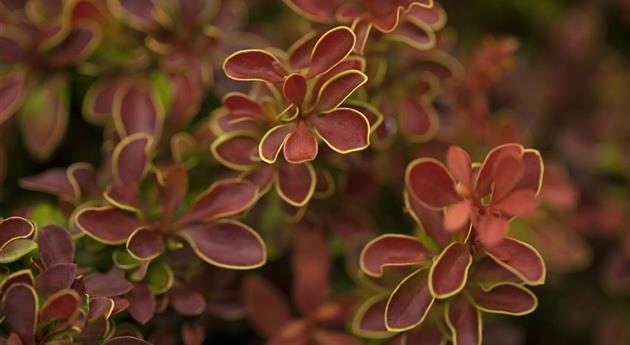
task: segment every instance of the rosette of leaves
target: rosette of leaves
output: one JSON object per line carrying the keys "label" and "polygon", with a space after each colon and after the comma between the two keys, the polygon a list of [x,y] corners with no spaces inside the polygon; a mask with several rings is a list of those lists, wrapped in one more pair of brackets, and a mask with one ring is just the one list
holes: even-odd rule
{"label": "rosette of leaves", "polygon": [[292,270],[293,274],[292,291],[292,300],[300,316],[294,316],[289,303],[278,289],[262,277],[253,275],[245,277],[242,288],[242,293],[247,315],[254,329],[267,339],[266,344],[270,345],[291,344],[350,345],[361,344],[358,340],[334,328],[343,324],[347,307],[343,299],[331,300],[330,272],[331,258],[324,234],[310,224],[301,223],[295,227],[295,235],[292,256]]}
{"label": "rosette of leaves", "polygon": [[469,156],[464,150],[456,146],[450,147],[447,154],[447,166],[432,158],[421,158],[412,162],[406,171],[405,182],[411,196],[428,208],[445,211],[444,226],[451,233],[466,231],[471,223],[475,230],[473,234],[473,241],[478,241],[486,247],[491,247],[501,242],[506,233],[509,221],[516,216],[527,216],[532,214],[538,206],[537,196],[542,184],[543,161],[537,150],[524,148],[518,144],[504,144],[490,151],[481,165],[477,164],[473,165]]}
{"label": "rosette of leaves", "polygon": [[[392,344],[442,344],[448,339],[457,344],[482,344],[482,323],[481,312],[517,315],[527,314],[537,307],[537,298],[523,285],[539,285],[544,283],[546,272],[544,262],[538,252],[528,244],[509,237],[504,237],[491,246],[475,239],[476,230],[473,224],[466,233],[449,231],[448,212],[428,208],[414,196],[412,189],[417,180],[407,179],[407,191],[404,195],[407,210],[423,229],[420,237],[389,234],[380,236],[368,243],[361,253],[360,264],[362,271],[373,280],[385,286],[385,291],[365,301],[355,316],[354,327],[357,333],[370,337],[388,337],[395,333],[402,333],[392,340]],[[453,155],[461,150],[457,148],[450,148],[449,155],[450,166],[454,166]],[[490,185],[494,187],[502,185],[492,178]],[[504,192],[501,188],[494,188],[491,192]],[[439,329],[448,329],[449,333],[440,332]],[[408,171],[416,166],[411,163]]]}
{"label": "rosette of leaves", "polygon": [[440,29],[446,21],[446,13],[440,5],[431,0],[416,1],[408,0],[376,1],[372,0],[328,0],[324,1],[310,0],[285,0],[286,4],[298,13],[309,20],[321,23],[337,23],[350,24],[357,38],[356,44],[354,48],[356,52],[362,54],[373,27],[377,33],[387,39],[402,42],[414,48],[421,50],[429,50],[435,45],[436,41],[435,31]]}
{"label": "rosette of leaves", "polygon": [[[265,245],[255,231],[243,223],[226,218],[243,212],[254,204],[258,196],[258,190],[253,183],[238,179],[223,180],[215,183],[202,193],[184,210],[180,207],[188,193],[188,177],[186,169],[178,165],[172,165],[155,171],[155,176],[150,176],[152,137],[144,133],[137,133],[124,138],[116,146],[112,156],[113,180],[103,194],[109,205],[98,207],[84,207],[75,216],[77,226],[88,235],[100,242],[112,245],[126,244],[127,253],[137,260],[148,262],[159,256],[170,247],[179,247],[178,242],[182,238],[202,260],[217,266],[235,269],[249,269],[261,266],[266,260]],[[158,194],[158,203],[153,201]]]}
{"label": "rosette of leaves", "polygon": [[25,146],[30,154],[40,160],[47,160],[65,136],[69,113],[69,75],[68,70],[91,54],[99,43],[101,31],[97,21],[92,17],[90,12],[82,10],[91,5],[89,0],[79,1],[33,1],[10,3],[0,3],[0,20],[3,28],[0,33],[0,61],[2,65],[2,76],[0,80],[0,125],[14,117],[20,128]]}
{"label": "rosette of leaves", "polygon": [[223,164],[238,171],[243,171],[242,178],[256,184],[262,196],[274,186],[276,192],[284,201],[295,207],[302,207],[308,204],[314,193],[317,182],[317,178],[315,170],[311,163],[293,164],[282,162],[277,162],[273,164],[267,164],[261,161],[258,156],[258,146],[260,137],[253,132],[237,131],[223,135],[212,143],[211,150],[214,157]]}
{"label": "rosette of leaves", "polygon": [[82,273],[74,262],[74,243],[68,231],[55,225],[49,225],[39,229],[37,236],[38,256],[31,258],[32,265],[8,274],[1,282],[3,323],[7,326],[8,337],[5,342],[12,345],[42,344],[99,343],[111,336],[112,325],[109,317],[124,310],[124,304],[117,303],[112,299],[85,295]]}
{"label": "rosette of leaves", "polygon": [[292,48],[287,62],[264,50],[243,50],[230,55],[224,62],[224,70],[227,76],[236,80],[264,82],[268,93],[258,102],[245,94],[233,93],[224,96],[223,103],[228,110],[233,121],[253,121],[269,128],[259,143],[259,155],[261,160],[268,163],[275,162],[281,149],[287,162],[295,164],[311,161],[317,157],[319,148],[318,139],[323,141],[333,150],[343,154],[366,149],[369,145],[370,122],[364,113],[350,107],[341,107],[342,103],[358,88],[366,82],[367,78],[362,71],[363,61],[359,58],[349,57],[356,38],[350,29],[344,27],[336,27],[321,35],[313,46],[302,46],[299,40],[297,46],[303,49]]}

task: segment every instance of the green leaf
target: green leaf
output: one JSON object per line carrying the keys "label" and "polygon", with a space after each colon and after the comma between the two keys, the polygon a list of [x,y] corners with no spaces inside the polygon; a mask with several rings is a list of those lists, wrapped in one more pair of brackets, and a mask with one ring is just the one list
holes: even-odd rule
{"label": "green leaf", "polygon": [[165,109],[170,109],[171,104],[172,102],[171,91],[167,77],[163,73],[157,72],[151,73],[151,85],[153,90],[157,95],[159,101]]}
{"label": "green leaf", "polygon": [[35,206],[32,210],[29,218],[34,221],[38,228],[51,224],[58,225],[63,227],[66,223],[65,218],[63,214],[59,208],[49,204],[42,203]]}
{"label": "green leaf", "polygon": [[114,264],[119,268],[124,269],[122,270],[130,269],[134,268],[140,265],[140,262],[131,256],[126,250],[122,250],[118,249],[113,252],[112,257]]}
{"label": "green leaf", "polygon": [[167,291],[172,287],[174,278],[172,269],[169,265],[161,261],[152,261],[148,269],[146,277],[146,281],[151,289],[156,295],[161,294]]}
{"label": "green leaf", "polygon": [[27,239],[16,239],[5,244],[0,251],[0,263],[5,264],[13,262],[19,259],[32,251],[37,248],[37,244],[33,240]]}

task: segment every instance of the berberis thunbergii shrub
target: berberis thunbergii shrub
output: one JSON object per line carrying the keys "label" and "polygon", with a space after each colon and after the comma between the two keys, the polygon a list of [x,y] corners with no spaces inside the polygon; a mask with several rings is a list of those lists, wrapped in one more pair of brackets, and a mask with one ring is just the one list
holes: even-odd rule
{"label": "berberis thunbergii shrub", "polygon": [[[579,204],[578,188],[560,154],[550,154],[550,168],[545,171],[542,154],[554,149],[537,137],[549,134],[538,118],[517,117],[517,111],[528,112],[521,87],[542,94],[524,75],[505,85],[519,67],[519,41],[510,37],[472,39],[466,26],[447,26],[448,1],[419,0],[0,0],[0,297],[0,345],[266,344],[271,345],[413,345],[548,344],[550,338],[535,330],[544,317],[513,321],[540,306],[551,315],[558,302],[545,303],[566,280],[556,277],[586,268],[594,257],[577,224],[598,228],[599,211],[616,218],[603,201]],[[630,291],[630,244],[605,260],[604,288],[617,292]],[[629,318],[628,309],[612,319],[600,337],[621,345],[628,331],[613,325]],[[465,5],[453,4],[455,14],[472,16]],[[548,274],[546,260],[552,287],[543,287]]]}

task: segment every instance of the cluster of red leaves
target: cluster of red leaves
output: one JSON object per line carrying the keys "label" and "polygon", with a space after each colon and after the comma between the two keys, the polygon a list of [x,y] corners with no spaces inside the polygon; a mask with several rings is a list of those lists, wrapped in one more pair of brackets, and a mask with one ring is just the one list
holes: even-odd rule
{"label": "cluster of red leaves", "polygon": [[[99,168],[83,161],[19,179],[23,189],[55,195],[63,226],[36,223],[33,209],[16,210],[0,222],[0,262],[7,265],[2,271],[0,320],[8,345],[77,344],[141,345],[146,343],[200,345],[204,340],[207,314],[229,321],[246,315],[254,329],[271,345],[359,345],[362,338],[387,339],[394,345],[444,344],[469,345],[482,343],[482,312],[523,315],[536,309],[537,297],[524,286],[545,283],[544,261],[533,247],[506,234],[512,218],[531,216],[537,208],[544,167],[538,151],[507,143],[491,150],[481,164],[473,163],[467,152],[455,145],[447,151],[446,166],[432,158],[418,158],[407,165],[407,156],[392,149],[399,136],[410,149],[437,136],[439,95],[460,80],[463,68],[446,52],[449,40],[436,34],[447,22],[443,8],[432,1],[327,1],[285,0],[292,9],[314,21],[335,27],[310,31],[286,50],[257,48],[267,45],[235,31],[231,21],[241,9],[239,1],[180,0],[172,3],[154,0],[66,1],[0,1],[0,17],[10,30],[0,32],[1,61],[12,66],[0,85],[0,125],[12,126],[15,113],[29,151],[38,159],[48,159],[63,137],[68,120],[67,66],[98,79],[88,88],[82,103],[83,116],[89,123],[105,127]],[[384,160],[391,180],[407,166],[404,176],[406,209],[423,230],[420,237],[392,234],[375,237],[364,215],[381,179],[375,166]],[[490,47],[476,58],[467,81],[453,93],[458,107],[465,108],[470,93],[485,99],[482,91],[509,66],[502,63],[514,47],[507,41]],[[251,274],[239,276],[236,271],[256,269],[290,251],[291,303],[274,280]],[[356,289],[339,295],[333,288],[333,242],[340,241],[349,276],[358,282]],[[213,82],[222,104],[207,119],[191,124]],[[404,50],[389,50],[393,41],[405,43]],[[327,205],[310,205],[315,198],[330,199]],[[273,219],[274,204],[279,206],[282,222]],[[225,77],[213,73],[221,63]],[[342,331],[350,320],[353,334]],[[243,87],[231,81],[252,82]]]}
{"label": "cluster of red leaves", "polygon": [[[25,254],[30,245],[34,244],[39,250],[38,258],[32,260],[31,266],[6,275],[0,285],[2,296],[1,309],[5,324],[11,332],[5,343],[9,345],[49,344],[70,344],[69,339],[88,343],[100,341],[109,335],[112,328],[109,318],[132,307],[133,301],[123,298],[111,298],[92,293],[95,287],[84,274],[85,270],[74,263],[75,250],[73,241],[68,231],[55,225],[48,225],[38,230],[36,243],[32,240],[35,230],[33,223],[21,217],[12,217],[0,221],[0,232],[2,236],[2,262],[10,262]],[[149,344],[136,338],[122,336],[110,339],[106,343],[112,345],[135,344]],[[103,288],[96,285],[97,290]]]}
{"label": "cluster of red leaves", "polygon": [[[447,161],[449,170],[434,159],[420,158],[407,167],[405,199],[407,210],[424,230],[426,238],[416,238],[404,235],[387,234],[370,241],[362,251],[360,259],[361,270],[375,283],[385,287],[385,291],[365,301],[355,316],[354,326],[360,333],[371,334],[401,333],[391,344],[441,344],[446,339],[452,339],[454,344],[482,344],[482,323],[481,312],[521,315],[534,311],[538,299],[523,285],[540,285],[545,281],[545,265],[539,253],[528,244],[505,236],[508,221],[514,216],[530,214],[537,205],[536,195],[540,187],[542,175],[542,162],[537,152],[515,144],[507,144],[491,150],[482,164],[473,164],[465,151],[455,145],[448,150]],[[391,288],[386,288],[392,281],[397,283]],[[448,329],[450,333],[443,334],[443,329]]]}

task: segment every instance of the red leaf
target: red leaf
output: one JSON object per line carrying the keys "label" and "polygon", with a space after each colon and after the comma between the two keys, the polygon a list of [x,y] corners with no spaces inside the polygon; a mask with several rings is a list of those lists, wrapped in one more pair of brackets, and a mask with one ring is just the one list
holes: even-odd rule
{"label": "red leaf", "polygon": [[430,158],[421,158],[413,161],[407,168],[405,181],[407,189],[413,198],[430,208],[439,209],[460,202],[462,199],[455,188],[455,180],[441,163],[434,159]]}
{"label": "red leaf", "polygon": [[446,159],[447,165],[450,171],[456,180],[461,183],[468,188],[468,192],[472,192],[472,165],[471,160],[467,152],[458,146],[450,146],[448,150]]}
{"label": "red leaf", "polygon": [[301,107],[305,97],[307,89],[307,82],[306,78],[302,75],[298,73],[294,73],[286,77],[284,81],[283,88],[283,92],[286,98],[293,104],[298,107]]}
{"label": "red leaf", "polygon": [[118,132],[121,137],[129,136],[138,133],[144,133],[148,136],[158,139],[161,135],[164,118],[164,112],[163,105],[159,102],[157,97],[153,92],[148,82],[133,80],[118,88],[114,98],[113,109],[112,108],[114,123]]}
{"label": "red leaf", "polygon": [[225,268],[234,269],[252,269],[262,266],[266,261],[266,248],[264,243],[260,237],[254,230],[243,224],[236,221],[228,220],[225,220],[215,223],[203,225],[195,225],[189,226],[181,230],[179,234],[187,240],[197,255],[205,261],[213,265]]}
{"label": "red leaf", "polygon": [[[3,65],[8,64],[13,64],[25,58],[29,52],[29,47],[28,46],[30,39],[27,33],[18,26],[5,23],[4,22],[3,29],[0,33],[0,47],[2,47],[2,51],[0,54],[0,61]],[[5,6],[3,2],[3,11]]]}
{"label": "red leaf", "polygon": [[24,269],[12,273],[4,277],[4,280],[0,282],[0,294],[4,295],[7,289],[11,286],[18,283],[23,283],[27,285],[33,286],[35,282],[33,275],[30,269]]}
{"label": "red leaf", "polygon": [[0,249],[7,243],[12,240],[20,238],[26,238],[31,236],[35,230],[34,224],[24,218],[15,216],[17,217],[11,217],[1,220],[0,221]]}
{"label": "red leaf", "polygon": [[334,150],[343,154],[365,149],[369,146],[369,138],[370,126],[368,121],[362,113],[350,108],[339,108],[321,116],[312,116],[311,121],[315,127],[317,133],[328,146]]}
{"label": "red leaf", "polygon": [[240,131],[224,134],[212,143],[211,147],[211,151],[216,160],[231,169],[242,171],[248,171],[252,169],[260,162],[258,154],[258,148],[259,142],[257,137],[252,133]]}
{"label": "red leaf", "polygon": [[316,176],[313,167],[307,162],[302,164],[282,164],[278,167],[274,176],[276,190],[279,196],[286,202],[294,206],[299,207],[306,205],[313,195],[316,184]]}
{"label": "red leaf", "polygon": [[523,176],[515,188],[516,189],[528,189],[534,191],[537,195],[541,188],[543,177],[543,163],[541,155],[537,150],[529,149],[525,149],[521,158],[521,162],[523,163]]}
{"label": "red leaf", "polygon": [[504,239],[509,225],[507,219],[490,213],[485,214],[477,217],[474,223],[474,228],[476,229],[479,236],[479,240],[484,246],[491,247],[496,245]]}
{"label": "red leaf", "polygon": [[20,126],[24,143],[30,154],[40,160],[48,159],[56,149],[61,142],[66,133],[68,122],[68,105],[69,101],[68,90],[68,80],[66,76],[62,75],[56,75],[48,78],[39,83],[35,84],[35,89],[31,87],[24,102],[25,102],[17,116]]}
{"label": "red leaf", "polygon": [[430,101],[421,99],[417,99],[416,95],[404,97],[399,106],[400,128],[402,133],[409,141],[416,142],[425,142],[433,138],[437,132],[439,124],[439,119],[436,111]]}
{"label": "red leaf", "polygon": [[33,345],[37,319],[38,309],[38,301],[36,293],[32,287],[23,283],[18,283],[9,287],[4,294],[2,301],[2,308],[6,324],[9,330],[18,335],[24,345]]}
{"label": "red leaf", "polygon": [[251,49],[239,51],[227,57],[223,65],[224,71],[229,78],[236,80],[259,80],[271,82],[282,82],[285,72],[280,63],[272,54],[262,50]]}
{"label": "red leaf", "polygon": [[544,262],[539,253],[530,245],[520,241],[510,238],[506,238],[496,246],[490,248],[486,248],[486,252],[499,264],[513,273],[530,285],[539,285],[544,283],[546,274],[546,270]]}
{"label": "red leaf", "polygon": [[98,177],[96,171],[91,164],[83,162],[79,162],[71,165],[67,168],[67,175],[69,180],[75,187],[75,198],[79,199],[83,198],[85,199],[95,197],[100,194],[100,188],[97,181]]}
{"label": "red leaf", "polygon": [[199,195],[189,210],[178,223],[183,224],[197,221],[206,222],[238,214],[246,210],[253,205],[257,198],[257,187],[252,182],[234,179],[230,179],[217,182],[213,184],[203,193]]}
{"label": "red leaf", "polygon": [[126,280],[122,274],[119,274],[114,271],[110,272],[105,274],[99,273],[91,273],[84,277],[84,282],[86,293],[92,297],[110,297],[122,295],[130,291],[134,286]]}
{"label": "red leaf", "polygon": [[72,263],[74,260],[74,243],[68,231],[56,225],[47,225],[39,230],[37,239],[40,256],[45,268],[58,263]]}
{"label": "red leaf", "polygon": [[195,324],[185,323],[182,327],[182,339],[185,345],[202,345],[206,337],[205,330],[203,326],[199,324]]}
{"label": "red leaf", "polygon": [[103,197],[111,204],[120,209],[137,213],[141,212],[139,208],[140,198],[138,185],[130,186],[121,182],[115,182],[108,185],[103,193]]}
{"label": "red leaf", "polygon": [[139,228],[132,233],[127,241],[126,247],[128,252],[135,258],[139,260],[150,260],[160,255],[165,249],[165,245],[164,240],[161,234],[146,228]]}
{"label": "red leaf", "polygon": [[472,290],[471,295],[477,308],[486,312],[513,315],[524,315],[533,311],[537,306],[538,302],[536,296],[526,288],[514,283],[504,283],[493,286],[490,290],[485,291],[479,288]]}
{"label": "red leaf", "polygon": [[155,2],[151,0],[115,0],[111,2],[109,7],[112,13],[119,19],[131,27],[137,30],[149,32],[157,29],[168,19],[164,19],[165,13],[160,8],[156,6]]}
{"label": "red leaf", "polygon": [[110,244],[120,244],[125,243],[134,230],[144,225],[135,215],[112,207],[103,207],[99,208],[93,207],[87,207],[78,212],[76,216],[76,223],[81,230],[98,241]]}
{"label": "red leaf", "polygon": [[166,168],[164,172],[164,184],[162,192],[161,205],[161,219],[169,219],[173,212],[178,208],[188,192],[188,175],[186,170],[182,165],[175,164]]}
{"label": "red leaf", "polygon": [[348,70],[342,72],[327,80],[321,87],[317,95],[313,112],[325,112],[333,110],[340,106],[351,94],[367,81],[367,77],[363,72],[356,70]]}
{"label": "red leaf", "polygon": [[42,328],[55,320],[70,321],[76,317],[80,310],[81,302],[81,298],[75,290],[69,289],[59,291],[49,297],[43,304],[39,313],[38,327]]}
{"label": "red leaf", "polygon": [[403,194],[406,208],[417,223],[422,226],[423,230],[438,244],[443,247],[447,246],[449,243],[449,234],[444,228],[444,213],[441,211],[427,208],[411,197],[406,190]]}
{"label": "red leaf", "polygon": [[55,48],[50,57],[50,63],[58,65],[66,65],[76,63],[90,55],[94,50],[100,41],[101,33],[100,28],[91,21],[83,21],[74,24],[71,30],[62,42]]}
{"label": "red leaf", "polygon": [[47,269],[37,276],[35,286],[40,294],[43,296],[47,296],[64,289],[70,288],[74,283],[77,270],[76,265],[72,263],[58,263],[48,267]]}
{"label": "red leaf", "polygon": [[[254,328],[262,334],[268,337],[276,335],[291,318],[291,313],[287,302],[282,294],[268,282],[259,276],[251,275],[245,277],[243,282],[242,293],[248,317]],[[266,313],[259,313],[262,309]]]}
{"label": "red leaf", "polygon": [[319,37],[318,32],[316,31],[312,31],[302,36],[302,38],[292,44],[288,51],[287,50],[289,64],[294,70],[298,70],[307,68],[309,64],[310,60],[310,56],[313,48]]}
{"label": "red leaf", "polygon": [[144,133],[137,133],[127,137],[117,144],[112,154],[112,169],[115,179],[128,188],[134,189],[145,176],[148,170],[151,158],[150,150],[153,143],[152,137]]}
{"label": "red leaf", "polygon": [[149,286],[145,283],[135,284],[133,289],[127,294],[127,298],[130,304],[129,305],[128,310],[131,316],[137,321],[142,324],[146,324],[153,316],[156,308],[156,300]]}
{"label": "red leaf", "polygon": [[222,104],[229,110],[229,115],[231,119],[250,119],[265,120],[267,117],[264,112],[259,103],[247,95],[237,92],[233,92],[225,95],[222,100]]}
{"label": "red leaf", "polygon": [[365,72],[366,62],[364,58],[355,56],[352,56],[347,58],[328,71],[318,76],[311,90],[311,94],[316,96],[320,94],[322,87],[335,77],[337,77],[344,72],[352,71],[357,72]]}
{"label": "red leaf", "polygon": [[325,238],[321,232],[309,226],[298,226],[295,233],[294,245],[292,255],[292,262],[293,282],[292,289],[294,302],[302,316],[308,316],[328,299],[330,291],[329,281],[330,269],[330,258],[328,254],[328,247]]}
{"label": "red leaf", "polygon": [[276,160],[281,149],[285,144],[290,134],[295,131],[295,124],[291,123],[288,124],[278,125],[270,129],[263,137],[260,142],[259,149],[259,154],[262,160],[268,163],[274,163]]}
{"label": "red leaf", "polygon": [[87,319],[91,321],[101,318],[105,318],[106,319],[110,317],[115,307],[115,303],[112,298],[104,297],[91,297],[89,301],[88,308],[88,312]]}
{"label": "red leaf", "polygon": [[347,27],[340,26],[330,30],[320,37],[315,45],[311,54],[311,60],[307,77],[311,77],[316,76],[325,72],[332,68],[347,57],[351,52],[355,43],[355,37],[353,32]]}
{"label": "red leaf", "polygon": [[390,266],[408,266],[420,264],[431,257],[432,255],[422,244],[417,238],[404,235],[399,235],[387,234],[378,237],[369,242],[364,248],[361,254],[360,263],[362,270],[370,276],[379,277],[383,275],[383,268]]}
{"label": "red leaf", "polygon": [[384,317],[388,300],[388,294],[379,294],[381,295],[376,295],[363,302],[358,308],[354,316],[352,323],[353,332],[363,337],[376,338],[386,338],[391,336],[385,325],[385,319]]}
{"label": "red leaf", "polygon": [[524,148],[518,144],[505,144],[496,147],[488,153],[477,175],[475,185],[475,190],[479,197],[483,197],[490,194],[493,181],[493,175],[495,166],[499,159],[508,155],[514,155],[521,156]]}
{"label": "red leaf", "polygon": [[287,162],[294,164],[303,163],[315,159],[318,153],[318,146],[317,139],[305,125],[303,121],[300,121],[296,129],[288,135],[283,150],[284,156]]}
{"label": "red leaf", "polygon": [[432,323],[425,322],[420,326],[405,333],[404,336],[405,342],[402,344],[407,345],[443,345],[443,338],[441,333],[439,329]]}
{"label": "red leaf", "polygon": [[259,191],[259,195],[262,195],[268,191],[273,181],[274,175],[274,169],[272,165],[262,165],[251,171],[242,175],[242,178],[249,181],[253,183],[257,186]]}
{"label": "red leaf", "polygon": [[468,271],[472,263],[472,257],[470,251],[469,246],[463,243],[454,242],[443,250],[442,252],[434,262],[429,273],[429,287],[433,296],[437,298],[442,299],[455,295],[463,289],[468,279]]}
{"label": "red leaf", "polygon": [[51,168],[39,174],[23,178],[20,179],[20,186],[25,189],[39,191],[67,198],[70,198],[74,196],[74,189],[67,176],[65,168]]}
{"label": "red leaf", "polygon": [[519,216],[523,217],[532,215],[538,206],[538,200],[534,191],[529,189],[521,189],[511,193],[500,201],[492,205],[492,207],[501,211],[510,216]]}
{"label": "red leaf", "polygon": [[168,291],[169,302],[174,309],[181,315],[190,316],[198,315],[204,312],[206,308],[206,302],[204,296],[198,292],[183,286],[177,285]]}
{"label": "red leaf", "polygon": [[427,24],[434,30],[438,30],[442,28],[446,22],[446,13],[442,7],[442,6],[434,2],[432,7],[416,6],[412,7],[407,14],[407,16],[412,16],[417,19]]}
{"label": "red leaf", "polygon": [[492,203],[498,202],[502,200],[512,192],[521,179],[524,173],[524,168],[520,158],[520,156],[506,155],[496,161],[493,171]]}
{"label": "red leaf", "polygon": [[482,339],[482,321],[480,312],[475,307],[469,303],[464,295],[460,294],[451,302],[447,305],[446,320],[449,328],[453,334],[453,341],[454,345],[481,345]]}
{"label": "red leaf", "polygon": [[123,84],[120,80],[114,79],[92,84],[87,91],[82,107],[84,116],[91,124],[103,124],[112,119],[114,98],[117,91]]}
{"label": "red leaf", "polygon": [[362,56],[366,45],[371,31],[372,25],[368,20],[360,19],[362,18],[357,18],[352,24],[352,29],[355,34],[356,38],[355,46],[354,48],[354,52]]}
{"label": "red leaf", "polygon": [[[22,103],[24,97],[25,85],[25,73],[19,70],[15,70],[15,71],[3,74],[2,78],[0,78],[0,124],[2,124],[10,118],[18,109]],[[0,43],[3,47],[3,53],[6,48],[4,44]]]}
{"label": "red leaf", "polygon": [[391,40],[399,41],[408,45],[413,48],[423,51],[432,49],[436,44],[436,35],[430,26],[424,22],[414,17],[409,16],[405,16],[405,19],[399,23],[394,31],[385,37]]}
{"label": "red leaf", "polygon": [[457,203],[447,208],[445,213],[444,220],[444,227],[447,231],[451,232],[455,232],[459,230],[470,221],[471,207],[469,200],[465,200]]}
{"label": "red leaf", "polygon": [[429,290],[428,283],[428,272],[423,268],[411,274],[400,283],[392,293],[389,298],[386,309],[385,318],[386,326],[389,331],[396,332],[406,331],[415,327],[422,323],[429,311],[434,301],[434,298]]}

